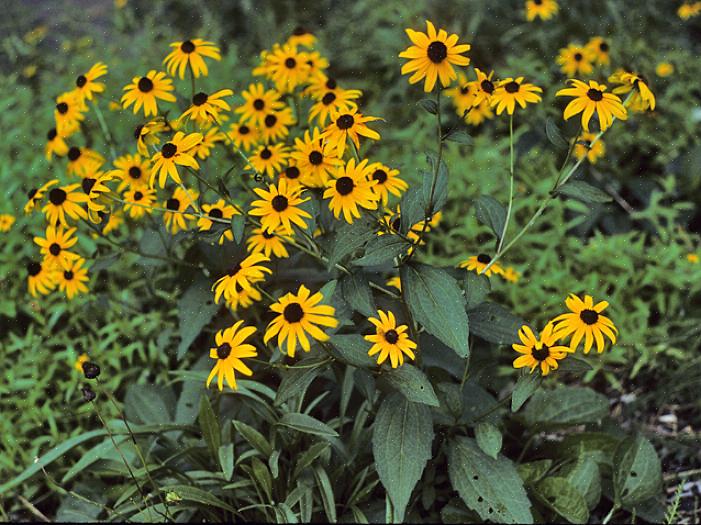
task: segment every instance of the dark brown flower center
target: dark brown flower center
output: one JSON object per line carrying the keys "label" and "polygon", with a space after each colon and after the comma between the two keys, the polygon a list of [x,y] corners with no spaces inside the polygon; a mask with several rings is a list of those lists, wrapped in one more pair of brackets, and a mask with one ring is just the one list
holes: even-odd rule
{"label": "dark brown flower center", "polygon": [[336,99],[336,94],[332,92],[327,92],[322,98],[321,102],[325,105],[329,105],[335,101]]}
{"label": "dark brown flower center", "polygon": [[147,93],[153,90],[154,86],[152,80],[146,77],[142,77],[138,82],[137,86],[140,91],[144,93]]}
{"label": "dark brown flower center", "polygon": [[430,43],[427,49],[427,54],[430,60],[435,63],[441,63],[447,57],[448,51],[446,46],[443,42],[435,41]]}
{"label": "dark brown flower center", "polygon": [[177,152],[177,147],[174,143],[169,142],[165,144],[164,144],[161,150],[162,157],[167,159],[172,158]]}
{"label": "dark brown flower center", "polygon": [[549,347],[546,345],[542,345],[542,347],[540,348],[533,347],[531,351],[532,357],[538,361],[543,361],[549,357],[550,355]]}
{"label": "dark brown flower center", "polygon": [[194,105],[196,106],[200,106],[206,103],[208,99],[208,95],[204,92],[200,92],[194,95],[192,100]]}
{"label": "dark brown flower center", "polygon": [[58,206],[62,205],[66,201],[67,197],[67,193],[63,189],[59,188],[53,188],[49,193],[49,199],[52,204]]}
{"label": "dark brown flower center", "polygon": [[336,89],[337,85],[337,81],[335,79],[331,78],[327,79],[325,86],[329,89],[331,90]]}
{"label": "dark brown flower center", "polygon": [[603,98],[603,92],[599,90],[592,88],[591,88],[587,91],[587,95],[590,100],[597,102],[602,100]]}
{"label": "dark brown flower center", "polygon": [[32,188],[27,192],[27,196],[28,200],[32,200],[38,191],[38,189],[36,188]]}
{"label": "dark brown flower center", "polygon": [[143,193],[139,191],[135,191],[133,197],[134,201],[140,201],[143,197]]}
{"label": "dark brown flower center", "polygon": [[401,225],[401,218],[402,217],[398,216],[392,220],[390,224],[390,227],[395,231],[400,231]]}
{"label": "dark brown flower center", "polygon": [[94,186],[96,182],[96,179],[92,178],[84,178],[81,183],[84,193],[89,194]]}
{"label": "dark brown flower center", "polygon": [[62,103],[58,103],[56,106],[57,111],[61,114],[66,114],[68,111],[68,104],[65,102],[60,102]]}
{"label": "dark brown flower center", "polygon": [[50,254],[54,256],[58,256],[59,255],[61,251],[61,246],[57,243],[55,242],[50,245],[49,250]]}
{"label": "dark brown flower center", "polygon": [[283,212],[288,206],[288,198],[282,195],[277,195],[272,199],[271,204],[274,210],[278,212]]}
{"label": "dark brown flower center", "polygon": [[174,198],[169,198],[166,203],[166,208],[171,211],[178,210],[180,206],[180,202],[178,199]]}
{"label": "dark brown flower center", "polygon": [[293,30],[292,35],[296,36],[300,36],[304,35],[309,34],[309,31],[305,29],[305,28],[301,26],[298,26]]}
{"label": "dark brown flower center", "polygon": [[515,81],[511,81],[504,85],[504,87],[505,91],[509,93],[514,93],[518,92],[520,88],[520,84]]}
{"label": "dark brown flower center", "polygon": [[140,179],[142,175],[142,171],[140,167],[136,166],[133,166],[129,168],[128,173],[131,178],[136,180]]}
{"label": "dark brown flower center", "polygon": [[73,279],[74,278],[74,274],[72,271],[68,270],[67,270],[65,271],[64,272],[64,279],[69,281]]}
{"label": "dark brown flower center", "polygon": [[482,90],[488,94],[492,94],[495,88],[494,84],[490,80],[486,79],[482,81],[480,85]]}
{"label": "dark brown flower center", "polygon": [[209,210],[208,214],[210,217],[217,218],[222,218],[223,216],[223,212],[221,209],[217,208],[213,208]]}
{"label": "dark brown flower center", "polygon": [[34,276],[38,275],[41,271],[42,267],[40,263],[33,261],[32,261],[27,264],[27,271],[29,275],[30,276]]}
{"label": "dark brown flower center", "polygon": [[466,85],[460,88],[460,93],[463,95],[467,95],[470,91],[470,89],[469,85]]}
{"label": "dark brown flower center", "polygon": [[276,235],[265,228],[262,232],[262,236],[266,239],[270,239],[274,237]]}
{"label": "dark brown flower center", "polygon": [[230,344],[228,343],[223,343],[217,347],[217,355],[218,359],[223,359],[221,360],[228,358],[231,353],[232,348]]}
{"label": "dark brown flower center", "polygon": [[270,128],[274,126],[277,122],[277,118],[274,114],[270,114],[265,117],[264,122],[266,127]]}
{"label": "dark brown flower center", "polygon": [[293,69],[296,67],[297,63],[295,59],[291,57],[288,57],[285,61],[284,63],[287,68],[289,69]]}
{"label": "dark brown flower center", "polygon": [[289,323],[297,323],[302,319],[304,315],[304,311],[299,303],[290,303],[284,308],[283,313],[284,319]]}
{"label": "dark brown flower center", "polygon": [[181,44],[180,49],[183,52],[187,54],[193,53],[196,47],[195,44],[191,41],[190,40],[186,40]]}
{"label": "dark brown flower center", "polygon": [[81,155],[81,150],[77,147],[74,146],[69,149],[67,156],[70,161],[76,161]]}
{"label": "dark brown flower center", "polygon": [[397,340],[398,342],[399,336],[395,329],[391,329],[386,332],[385,331],[384,337],[387,342],[391,344],[396,344]]}
{"label": "dark brown flower center", "polygon": [[323,160],[323,154],[319,151],[314,150],[310,153],[308,159],[309,157],[309,162],[314,165],[318,165],[322,164]]}
{"label": "dark brown flower center", "polygon": [[492,259],[489,255],[483,254],[479,254],[477,257],[477,261],[483,264],[488,264],[490,263]]}
{"label": "dark brown flower center", "polygon": [[343,176],[337,180],[335,186],[336,190],[340,195],[344,196],[350,194],[354,188],[354,184],[353,179],[347,176]]}
{"label": "dark brown flower center", "polygon": [[141,124],[136,127],[134,131],[134,138],[138,140],[140,138],[142,130],[143,130],[144,126],[145,125]]}
{"label": "dark brown flower center", "polygon": [[533,0],[533,3],[538,6],[542,5],[542,0]]}
{"label": "dark brown flower center", "polygon": [[582,60],[583,56],[581,53],[578,52],[574,54],[574,60],[578,62]]}
{"label": "dark brown flower center", "polygon": [[83,75],[79,75],[76,80],[76,86],[80,88],[84,86],[87,82],[87,78]]}
{"label": "dark brown flower center", "polygon": [[339,129],[344,130],[351,128],[355,122],[354,117],[350,114],[344,114],[340,116],[336,119],[336,124]]}
{"label": "dark brown flower center", "polygon": [[259,155],[261,159],[266,160],[272,157],[272,151],[267,147],[265,147],[260,153]]}
{"label": "dark brown flower center", "polygon": [[265,101],[262,99],[255,99],[253,102],[253,106],[256,110],[261,111],[265,106]]}
{"label": "dark brown flower center", "polygon": [[47,139],[50,141],[54,140],[55,137],[56,139],[57,133],[57,132],[55,128],[53,128],[49,130],[47,134]]}
{"label": "dark brown flower center", "polygon": [[604,53],[608,52],[609,48],[609,46],[607,42],[601,42],[599,46],[600,51],[604,52]]}
{"label": "dark brown flower center", "polygon": [[246,135],[250,133],[250,129],[249,127],[245,125],[241,125],[239,128],[239,133],[242,135]]}
{"label": "dark brown flower center", "polygon": [[596,324],[599,318],[599,314],[595,311],[591,309],[585,309],[580,312],[580,318],[584,323],[588,325],[592,325]]}
{"label": "dark brown flower center", "polygon": [[285,173],[285,177],[289,179],[297,179],[300,175],[300,171],[297,166],[290,166],[286,168]]}
{"label": "dark brown flower center", "polygon": [[373,173],[372,178],[377,181],[380,185],[386,182],[388,178],[387,172],[381,169],[378,169]]}

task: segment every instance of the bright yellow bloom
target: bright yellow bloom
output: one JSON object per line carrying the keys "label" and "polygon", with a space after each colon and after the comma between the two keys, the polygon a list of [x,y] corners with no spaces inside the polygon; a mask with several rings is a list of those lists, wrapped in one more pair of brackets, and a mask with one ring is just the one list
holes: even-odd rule
{"label": "bright yellow bloom", "polygon": [[[492,258],[488,255],[484,254],[475,255],[470,257],[464,261],[460,262],[458,266],[461,268],[465,268],[469,271],[473,271],[478,274],[482,274],[484,270],[491,262]],[[502,275],[504,274],[504,270],[500,263],[496,262],[489,267],[484,273],[488,278],[493,274]]]}
{"label": "bright yellow bloom", "polygon": [[122,106],[126,109],[133,104],[133,113],[136,114],[143,105],[145,117],[158,114],[157,100],[162,100],[168,102],[176,102],[175,96],[171,93],[174,89],[171,79],[167,78],[165,73],[154,70],[150,70],[145,77],[133,77],[132,82],[123,88],[125,92],[121,99]]}
{"label": "bright yellow bloom", "polygon": [[277,144],[269,144],[261,145],[249,158],[250,165],[247,165],[248,170],[252,168],[257,172],[261,174],[266,174],[272,178],[275,174],[281,170],[286,163],[289,156],[288,148],[282,143]]}
{"label": "bright yellow bloom", "polygon": [[84,353],[82,353],[75,362],[74,364],[74,368],[80,372],[83,373],[83,363],[91,361],[89,359],[89,358],[88,354]]}
{"label": "bright yellow bloom", "polygon": [[590,48],[583,47],[573,44],[569,44],[567,48],[562,48],[556,60],[557,63],[560,64],[562,72],[569,77],[590,75],[593,71],[593,61],[595,57]]}
{"label": "bright yellow bloom", "polygon": [[582,113],[582,125],[584,130],[588,132],[590,119],[596,111],[601,131],[605,131],[613,123],[614,117],[623,120],[627,120],[627,112],[619,97],[613,94],[605,93],[606,86],[590,79],[588,84],[572,78],[569,82],[575,87],[558,90],[556,96],[570,96],[575,98],[569,102],[564,112],[564,119],[567,120],[578,113]]}
{"label": "bright yellow bloom", "polygon": [[262,253],[267,257],[275,256],[279,258],[287,258],[289,254],[285,246],[285,242],[290,240],[290,237],[285,235],[282,228],[272,232],[261,227],[253,229],[247,240],[247,248],[250,254]]}
{"label": "bright yellow bloom", "polygon": [[285,178],[281,178],[277,185],[270,184],[267,191],[261,188],[254,188],[254,192],[262,198],[251,203],[252,208],[249,212],[250,216],[261,216],[261,225],[269,231],[276,231],[278,226],[282,225],[284,233],[293,234],[292,223],[303,229],[308,228],[303,218],[312,218],[309,213],[298,207],[310,198],[301,198],[302,187],[296,186],[290,186]]}
{"label": "bright yellow bloom", "polygon": [[208,75],[208,68],[204,59],[206,57],[217,61],[221,60],[220,50],[214,43],[199,39],[193,39],[180,42],[174,42],[169,45],[174,49],[166,57],[163,62],[166,66],[168,73],[174,77],[177,73],[180,79],[184,79],[185,70],[189,66],[195,78]]}
{"label": "bright yellow bloom", "polygon": [[160,151],[153,155],[151,159],[152,165],[150,176],[150,186],[153,187],[156,177],[158,176],[159,187],[163,188],[169,176],[177,184],[181,184],[181,179],[177,169],[177,165],[189,167],[195,169],[199,169],[199,165],[194,156],[194,148],[202,141],[203,137],[201,133],[193,133],[186,135],[182,132],[177,132],[171,140],[163,145]]}
{"label": "bright yellow bloom", "polygon": [[666,62],[659,62],[656,67],[656,74],[660,77],[664,78],[669,76],[673,74],[675,69],[672,63]]}
{"label": "bright yellow bloom", "polygon": [[27,264],[28,284],[28,290],[33,297],[37,297],[37,295],[47,295],[57,286],[56,273],[61,270],[47,262],[41,263],[35,261],[31,261]]}
{"label": "bright yellow bloom", "polygon": [[513,344],[511,348],[522,355],[514,360],[513,367],[516,368],[529,367],[532,374],[539,366],[543,376],[547,376],[550,371],[558,368],[558,360],[564,359],[570,351],[566,346],[557,345],[559,338],[558,334],[553,332],[553,326],[550,322],[543,330],[538,339],[527,325],[523,325],[519,330],[518,334],[522,344]]}
{"label": "bright yellow bloom", "polygon": [[224,111],[230,111],[232,107],[222,98],[233,96],[233,91],[230,89],[223,89],[210,94],[199,92],[192,97],[192,104],[181,116],[178,120],[182,122],[190,119],[195,121],[201,128],[206,128],[214,123],[220,124],[220,113]]}
{"label": "bright yellow bloom", "polygon": [[16,219],[13,215],[9,214],[0,214],[0,232],[8,232],[11,228],[14,223],[15,223]]}
{"label": "bright yellow bloom", "polygon": [[517,271],[512,267],[508,265],[504,270],[502,277],[506,280],[512,283],[517,283],[521,276],[521,273]]}
{"label": "bright yellow bloom", "polygon": [[47,134],[47,142],[45,148],[45,153],[46,159],[50,161],[54,154],[60,157],[65,156],[68,152],[69,148],[65,140],[68,137],[59,133],[55,127],[49,130]]}
{"label": "bright yellow bloom", "polygon": [[97,79],[107,74],[108,68],[103,62],[98,62],[92,66],[87,73],[79,75],[76,79],[76,87],[74,90],[80,100],[92,100],[95,94],[104,92],[105,88],[104,83],[96,82]]}
{"label": "bright yellow bloom", "polygon": [[336,87],[336,88],[324,91],[315,103],[310,107],[308,120],[311,123],[316,119],[318,125],[323,126],[328,122],[333,112],[342,113],[357,109],[357,105],[354,101],[362,96],[362,91],[353,89],[347,90]]}
{"label": "bright yellow bloom", "polygon": [[635,91],[630,101],[630,105],[640,107],[644,110],[649,109],[654,111],[656,104],[655,97],[642,76],[635,73],[631,73],[621,70],[619,70],[609,77],[609,81],[620,85],[613,89],[612,93],[619,95],[624,95],[634,90]]}
{"label": "bright yellow bloom", "polygon": [[603,353],[605,345],[604,336],[610,339],[612,344],[615,344],[618,331],[611,320],[601,313],[610,305],[605,300],[594,305],[592,296],[586,295],[583,302],[576,294],[570,294],[565,303],[571,312],[560,315],[551,321],[555,324],[555,331],[558,339],[562,339],[571,334],[570,349],[574,353],[583,337],[585,338],[584,353],[588,354],[595,340],[598,353]]}
{"label": "bright yellow bloom", "polygon": [[210,385],[215,376],[218,378],[217,385],[219,390],[223,391],[223,384],[224,378],[231,389],[236,390],[235,370],[246,376],[251,376],[252,372],[248,366],[244,364],[243,359],[257,356],[257,350],[253,345],[243,343],[256,331],[255,327],[242,326],[244,321],[240,320],[227,329],[218,331],[215,337],[216,347],[210,349],[210,358],[217,360],[207,379],[206,386]]}
{"label": "bright yellow bloom", "polygon": [[232,124],[230,126],[226,137],[233,143],[235,147],[245,152],[250,151],[260,140],[260,134],[257,128],[251,126],[242,120],[241,122]]}
{"label": "bright yellow bloom", "polygon": [[245,101],[243,105],[235,109],[235,113],[241,113],[241,121],[250,123],[254,126],[261,126],[266,115],[272,112],[277,111],[285,107],[284,103],[280,101],[280,93],[272,89],[266,90],[262,83],[252,83],[247,90],[244,90],[241,94]]}
{"label": "bright yellow bloom", "polygon": [[491,98],[491,106],[496,108],[497,115],[501,115],[505,108],[509,115],[513,115],[517,103],[521,108],[525,108],[528,103],[537,103],[541,101],[541,96],[536,93],[543,93],[541,88],[532,84],[524,82],[524,77],[519,77],[515,79],[511,78],[507,78],[499,82]]}
{"label": "bright yellow bloom", "polygon": [[209,157],[213,148],[215,147],[216,143],[223,142],[226,140],[227,136],[216,127],[212,127],[204,134],[200,143],[196,145],[193,151],[199,160],[204,160]]}
{"label": "bright yellow bloom", "polygon": [[329,143],[323,141],[319,128],[314,128],[310,134],[310,130],[305,131],[304,138],[295,138],[295,148],[291,155],[295,161],[301,175],[301,183],[308,187],[324,187],[329,179],[329,174],[337,170],[343,163],[336,155],[336,149]]}
{"label": "bright yellow bloom", "polygon": [[[214,223],[213,219],[218,220],[218,224],[222,224],[222,220],[229,222],[234,215],[240,214],[232,205],[226,203],[223,199],[219,199],[215,204],[202,204],[202,212],[207,216],[199,218],[197,225],[200,231],[210,231]],[[225,230],[221,234],[218,240],[218,244],[223,244],[225,240],[233,241],[233,233],[229,224],[227,225]]]}
{"label": "bright yellow bloom", "polygon": [[47,220],[50,225],[60,224],[65,226],[69,225],[65,215],[75,220],[82,219],[87,219],[87,212],[80,204],[88,202],[88,196],[81,192],[77,191],[81,184],[73,184],[57,188],[52,188],[48,194],[48,202],[42,209],[46,216]]}
{"label": "bright yellow bloom", "polygon": [[554,0],[526,0],[525,5],[526,17],[529,22],[532,22],[537,17],[541,18],[541,20],[548,20],[557,14],[559,8],[557,2]]}
{"label": "bright yellow bloom", "polygon": [[591,145],[596,136],[596,134],[589,132],[584,132],[577,140],[574,150],[575,159],[580,160],[586,156],[588,161],[592,164],[596,164],[597,160],[605,155],[605,143],[600,139]]}
{"label": "bright yellow bloom", "polygon": [[399,170],[391,168],[378,162],[368,165],[369,179],[377,182],[370,188],[379,198],[383,206],[387,205],[389,198],[389,193],[399,198],[409,187],[408,183],[399,177]]}
{"label": "bright yellow bloom", "polygon": [[375,169],[368,165],[368,160],[364,159],[356,165],[355,159],[350,159],[346,164],[338,169],[334,176],[327,184],[327,188],[323,194],[323,198],[330,198],[329,208],[337,220],[342,212],[346,223],[352,223],[355,218],[360,218],[358,207],[373,210],[377,209],[380,194],[373,191],[373,187],[379,182],[371,177]]}
{"label": "bright yellow bloom", "polygon": [[152,209],[156,201],[156,192],[147,186],[131,188],[123,194],[123,199],[125,200],[124,209],[132,219],[139,219],[146,213],[150,214],[154,211]]}
{"label": "bright yellow bloom", "polygon": [[43,185],[39,188],[31,188],[27,193],[27,201],[23,209],[25,214],[33,212],[36,207],[40,203],[48,189],[59,183],[57,179],[53,179],[48,181]]}
{"label": "bright yellow bloom", "polygon": [[250,290],[257,283],[265,279],[265,274],[272,274],[272,270],[260,263],[270,262],[270,258],[260,253],[254,253],[233,265],[224,276],[220,277],[213,285],[211,290],[215,292],[215,303],[218,303],[222,295],[226,298],[236,295],[239,290]]}
{"label": "bright yellow bloom", "polygon": [[59,268],[64,269],[70,266],[71,262],[81,257],[77,254],[68,250],[77,243],[77,238],[73,236],[77,228],[70,228],[66,230],[61,226],[50,226],[46,228],[45,238],[34,236],[34,242],[41,247],[40,253],[44,256],[44,263],[48,268],[55,269]]}
{"label": "bright yellow bloom", "polygon": [[85,118],[84,113],[87,112],[87,107],[79,96],[74,92],[68,92],[57,97],[54,115],[57,131],[64,136],[70,135],[79,129],[81,123]]}
{"label": "bright yellow bloom", "polygon": [[88,288],[85,283],[89,280],[87,269],[82,267],[86,259],[80,258],[70,262],[64,267],[62,271],[57,272],[56,276],[59,289],[65,293],[68,300],[72,299],[79,294],[84,294],[88,292]]}
{"label": "bright yellow bloom", "polygon": [[364,116],[355,109],[343,111],[343,113],[333,112],[331,116],[333,121],[326,127],[320,138],[327,140],[334,150],[336,150],[336,154],[339,159],[343,158],[348,138],[350,138],[355,145],[356,149],[360,149],[359,136],[363,136],[375,140],[379,140],[381,136],[377,132],[367,127],[366,123],[374,121],[381,120],[379,117]]}
{"label": "bright yellow bloom", "polygon": [[188,229],[187,221],[194,220],[194,216],[185,212],[190,208],[196,208],[196,203],[199,193],[195,190],[176,187],[172,197],[165,202],[163,207],[170,211],[164,213],[164,221],[166,228],[174,235],[180,231]]}
{"label": "bright yellow bloom", "polygon": [[610,47],[608,41],[602,37],[596,36],[590,39],[585,48],[590,52],[592,58],[598,66],[608,65],[610,62],[610,55],[609,57]]}
{"label": "bright yellow bloom", "polygon": [[687,261],[693,264],[698,264],[700,259],[698,255],[694,253],[688,253],[686,257]]}
{"label": "bright yellow bloom", "polygon": [[136,188],[145,188],[148,184],[148,176],[150,173],[150,159],[143,159],[139,154],[131,155],[127,154],[117,158],[114,161],[115,169],[109,172],[115,177],[121,180],[117,190],[121,191],[127,188],[133,189]]}
{"label": "bright yellow bloom", "polygon": [[395,315],[390,311],[386,312],[378,310],[378,318],[371,317],[367,319],[376,327],[376,333],[364,336],[365,340],[374,343],[368,352],[369,357],[379,353],[376,364],[381,365],[389,356],[392,368],[396,368],[404,364],[404,354],[412,360],[416,358],[413,350],[417,348],[417,344],[409,338],[407,333],[408,329],[407,325],[397,325]]}
{"label": "bright yellow bloom", "polygon": [[687,20],[690,18],[697,16],[701,13],[701,2],[697,2],[690,3],[685,2],[678,8],[677,13],[679,17],[683,20]]}
{"label": "bright yellow bloom", "polygon": [[275,44],[270,52],[266,53],[263,65],[258,67],[253,70],[253,75],[264,75],[273,81],[277,90],[282,93],[287,93],[291,92],[298,86],[306,82],[309,77],[311,69],[308,63],[307,53],[298,51],[296,47],[288,44],[283,45]]}

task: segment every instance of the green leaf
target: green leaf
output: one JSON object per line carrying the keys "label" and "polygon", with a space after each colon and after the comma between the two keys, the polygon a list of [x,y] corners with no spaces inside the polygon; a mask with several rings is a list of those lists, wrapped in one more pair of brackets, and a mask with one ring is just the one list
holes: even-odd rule
{"label": "green leaf", "polygon": [[395,369],[393,369],[382,375],[386,381],[404,395],[405,398],[409,401],[435,407],[439,406],[439,401],[431,384],[425,374],[420,370],[414,366],[409,364],[405,364]]}
{"label": "green leaf", "polygon": [[506,209],[495,199],[488,195],[481,195],[474,203],[475,213],[479,222],[489,227],[497,238],[501,238],[503,231],[506,218]]}
{"label": "green leaf", "polygon": [[351,224],[345,224],[337,229],[330,243],[330,247],[328,251],[328,268],[331,268],[347,256],[364,246],[368,241],[375,238],[377,234],[372,230],[368,220],[358,220]]}
{"label": "green leaf", "polygon": [[221,443],[221,431],[219,422],[217,417],[213,410],[207,395],[203,395],[200,399],[200,406],[198,420],[203,437],[212,457],[217,460]]}
{"label": "green leaf", "polygon": [[534,523],[530,510],[530,502],[523,487],[523,483],[511,461],[499,455],[496,459],[487,456],[471,438],[459,437],[449,442],[448,453],[448,473],[452,485],[467,506],[478,513],[481,519],[497,523]]}
{"label": "green leaf", "polygon": [[275,400],[275,405],[279,406],[292,398],[303,396],[310,384],[322,370],[325,366],[324,362],[328,359],[324,358],[313,357],[301,360],[298,364],[299,368],[287,370],[278,388]]}
{"label": "green leaf", "polygon": [[493,459],[496,459],[501,449],[502,443],[502,434],[495,425],[487,422],[483,422],[478,424],[475,430],[475,436],[477,444],[482,451]]}
{"label": "green leaf", "polygon": [[584,498],[589,510],[594,509],[599,502],[602,492],[600,471],[597,463],[590,457],[582,452],[579,456],[575,464],[564,472],[568,481]]}
{"label": "green leaf", "polygon": [[435,100],[431,99],[422,99],[416,104],[420,107],[429,113],[435,115],[438,113],[438,106]]}
{"label": "green leaf", "polygon": [[223,472],[225,480],[229,481],[232,479],[234,470],[234,443],[228,443],[220,446],[218,452],[219,462]]}
{"label": "green leaf", "polygon": [[540,481],[535,485],[534,492],[537,498],[546,506],[571,523],[578,524],[582,524],[587,523],[589,516],[589,511],[583,496],[569,483],[567,479],[560,477],[550,477]]}
{"label": "green leaf", "polygon": [[278,424],[304,433],[326,437],[338,437],[338,433],[326,424],[306,414],[300,413],[285,413],[280,419]]}
{"label": "green leaf", "polygon": [[516,316],[500,305],[489,302],[484,302],[468,312],[471,333],[489,342],[501,345],[509,345],[519,342],[518,331],[524,323],[522,319]]}
{"label": "green leaf", "polygon": [[569,434],[565,436],[562,442],[557,445],[557,449],[558,455],[575,459],[584,454],[594,460],[602,470],[610,471],[613,464],[613,458],[617,447],[621,439],[606,433],[598,432],[581,432],[574,434]]}
{"label": "green leaf", "polygon": [[293,477],[294,479],[298,478],[302,471],[312,465],[316,459],[328,449],[330,445],[328,442],[320,441],[315,443],[307,450],[303,453],[299,455],[294,470]]}
{"label": "green leaf", "polygon": [[346,276],[341,279],[341,288],[344,300],[356,311],[367,317],[377,314],[377,309],[369,284],[368,278],[362,271],[358,271]]}
{"label": "green leaf", "polygon": [[557,193],[589,203],[606,203],[612,201],[612,197],[603,191],[581,180],[571,180],[566,183],[558,187],[556,191]]}
{"label": "green leaf", "polygon": [[538,374],[530,373],[521,373],[518,379],[512,394],[511,407],[512,412],[518,411],[523,405],[540,386],[542,377]]}
{"label": "green leaf", "polygon": [[330,353],[337,359],[349,365],[361,368],[374,368],[377,364],[368,354],[371,344],[364,340],[363,336],[356,334],[334,334],[330,339]]}
{"label": "green leaf", "polygon": [[272,447],[266,438],[256,429],[240,421],[233,420],[232,422],[236,430],[249,444],[266,458],[270,456],[273,451]]}
{"label": "green leaf", "polygon": [[421,324],[426,330],[455,351],[461,357],[466,358],[469,353],[468,338],[469,334],[468,319],[465,309],[465,302],[457,282],[446,271],[421,264],[411,264],[402,266],[400,270],[404,296],[414,320]]}
{"label": "green leaf", "polygon": [[411,245],[398,235],[386,234],[380,236],[376,236],[367,243],[364,255],[361,257],[352,261],[352,264],[358,266],[375,266],[391,262],[397,257],[404,254]]}
{"label": "green leaf", "polygon": [[436,169],[436,157],[430,153],[426,156],[430,169],[430,173],[424,173],[422,188],[422,197],[425,216],[431,216],[442,208],[447,200],[448,186],[448,171],[446,163],[441,159],[438,166],[435,185],[433,192],[433,198],[431,198],[431,187],[433,183],[433,174]]}
{"label": "green leaf", "polygon": [[549,141],[555,146],[560,149],[568,149],[569,145],[568,141],[564,137],[561,131],[555,122],[551,118],[547,118],[545,126],[546,134]]}
{"label": "green leaf", "polygon": [[381,405],[373,426],[372,447],[377,473],[394,507],[395,514],[402,522],[413,489],[420,478],[427,462],[431,457],[431,447],[434,435],[432,419],[430,410],[426,405],[413,403],[396,393],[385,398]]}
{"label": "green leaf", "polygon": [[547,391],[541,390],[535,393],[524,410],[523,417],[528,426],[543,428],[555,428],[587,423],[593,423],[607,416],[609,412],[609,405],[606,397],[589,388],[583,387],[561,387],[556,389]]}
{"label": "green leaf", "polygon": [[645,437],[637,436],[625,439],[617,447],[614,458],[614,474],[613,478],[616,501],[627,506],[644,501],[660,492],[662,485],[661,464],[652,444]]}
{"label": "green leaf", "polygon": [[138,261],[142,266],[160,266],[166,263],[166,261],[158,258],[161,257],[165,257],[168,255],[166,246],[164,243],[164,237],[158,231],[147,229],[143,233],[139,241],[139,251],[144,254]]}
{"label": "green leaf", "polygon": [[558,371],[560,373],[564,372],[568,372],[580,374],[583,374],[593,369],[592,365],[584,359],[573,355],[568,355],[567,358],[559,362],[559,366]]}
{"label": "green leaf", "polygon": [[168,423],[172,421],[172,415],[174,412],[176,402],[173,391],[170,387],[161,386],[150,384],[131,384],[127,389],[124,402],[124,409],[128,420],[145,424],[164,423]]}
{"label": "green leaf", "polygon": [[400,225],[399,229],[401,233],[406,234],[415,224],[425,219],[425,205],[423,197],[423,189],[418,186],[411,186],[404,194],[400,202]]}
{"label": "green leaf", "polygon": [[333,492],[330,480],[325,470],[320,466],[316,466],[313,471],[315,480],[320,492],[323,506],[327,518],[330,523],[336,523],[337,521],[335,498]]}
{"label": "green leaf", "polygon": [[95,462],[114,452],[115,448],[115,444],[119,445],[128,439],[130,436],[114,436],[114,439],[115,443],[110,439],[106,439],[81,455],[79,461],[73,465],[63,477],[61,481],[63,483],[69,481],[82,472]]}
{"label": "green leaf", "polygon": [[231,228],[233,235],[235,243],[240,244],[243,239],[244,233],[246,216],[237,213],[232,216],[231,221]]}
{"label": "green leaf", "polygon": [[544,459],[517,465],[517,470],[525,485],[526,484],[532,484],[541,480],[548,472],[553,464],[553,460],[549,459]]}
{"label": "green leaf", "polygon": [[471,136],[464,130],[453,129],[444,138],[445,141],[449,141],[454,142],[465,145],[472,145],[474,142]]}
{"label": "green leaf", "polygon": [[485,301],[488,294],[491,290],[491,284],[488,277],[485,275],[480,275],[472,271],[467,271],[465,277],[465,294],[468,309],[472,309]]}
{"label": "green leaf", "polygon": [[171,492],[184,501],[196,503],[209,507],[216,507],[233,513],[237,512],[234,508],[224,501],[213,495],[208,491],[189,485],[171,485],[173,486],[162,487],[161,490],[165,493]]}
{"label": "green leaf", "polygon": [[178,360],[182,359],[190,346],[203,329],[211,320],[219,308],[214,302],[213,295],[211,288],[212,284],[211,279],[207,279],[203,277],[199,277],[188,289],[183,295],[178,302],[178,308],[179,328],[181,340],[177,350],[177,356]]}
{"label": "green leaf", "polygon": [[281,453],[280,450],[275,450],[268,460],[268,466],[270,470],[271,474],[274,479],[277,479],[279,475],[279,461]]}
{"label": "green leaf", "polygon": [[254,481],[259,487],[263,489],[269,503],[272,503],[272,477],[266,465],[257,457],[252,457],[251,462],[251,474]]}
{"label": "green leaf", "polygon": [[98,522],[98,516],[103,512],[103,507],[98,502],[93,503],[99,494],[90,493],[85,495],[83,487],[74,487],[72,492],[79,494],[91,500],[87,501],[78,498],[70,494],[66,495],[62,500],[55,517],[55,521],[59,523],[93,523]]}

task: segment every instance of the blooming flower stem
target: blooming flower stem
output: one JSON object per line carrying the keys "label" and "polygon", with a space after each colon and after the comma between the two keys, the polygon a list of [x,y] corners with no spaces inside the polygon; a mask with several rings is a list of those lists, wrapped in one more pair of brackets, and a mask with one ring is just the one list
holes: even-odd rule
{"label": "blooming flower stem", "polygon": [[95,111],[98,121],[101,130],[103,134],[108,146],[110,150],[110,155],[113,162],[117,157],[113,138],[106,123],[103,115],[96,101],[92,101],[91,103]]}
{"label": "blooming flower stem", "polygon": [[[509,199],[506,214],[504,225],[498,244],[497,252],[501,251],[507,231],[512,212],[514,184],[514,146],[513,123],[513,114],[511,114],[509,122],[510,142],[510,184]],[[482,271],[486,271],[487,267]]]}

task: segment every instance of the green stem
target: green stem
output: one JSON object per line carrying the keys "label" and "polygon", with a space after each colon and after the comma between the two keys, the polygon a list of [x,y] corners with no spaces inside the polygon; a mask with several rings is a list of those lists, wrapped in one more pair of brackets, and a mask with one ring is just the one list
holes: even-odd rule
{"label": "green stem", "polygon": [[510,142],[510,186],[509,197],[505,220],[503,229],[498,243],[497,252],[498,254],[500,252],[504,242],[511,217],[513,203],[514,181],[514,147],[513,124],[513,114],[511,114],[509,122]]}
{"label": "green stem", "polygon": [[116,151],[114,145],[114,141],[109,129],[106,124],[104,117],[97,103],[93,100],[92,105],[95,111],[101,130],[109,148],[112,161],[116,160]]}

